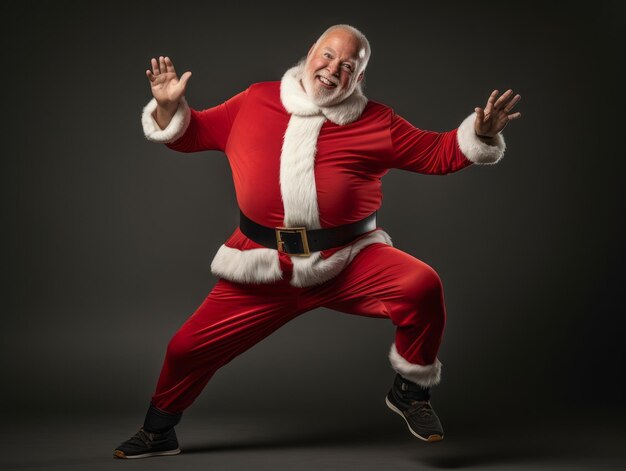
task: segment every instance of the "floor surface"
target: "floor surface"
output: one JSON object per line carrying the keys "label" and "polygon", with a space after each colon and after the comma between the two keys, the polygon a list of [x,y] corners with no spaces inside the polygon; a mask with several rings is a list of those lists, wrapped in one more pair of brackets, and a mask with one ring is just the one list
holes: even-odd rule
{"label": "floor surface", "polygon": [[125,469],[142,470],[164,469],[183,470],[360,470],[482,469],[499,470],[565,470],[626,469],[626,434],[618,420],[586,420],[584,426],[576,420],[538,423],[536,429],[528,424],[521,426],[499,426],[497,418],[485,420],[483,427],[449,421],[445,424],[445,440],[434,443],[422,442],[411,435],[400,417],[388,411],[377,410],[372,415],[346,420],[339,414],[300,414],[288,417],[242,414],[208,418],[192,414],[185,416],[177,428],[182,453],[175,456],[128,460],[115,459],[112,455],[114,447],[135,433],[137,417],[75,418],[52,418],[6,422],[1,429],[2,453],[0,459],[0,470],[78,470],[92,471]]}

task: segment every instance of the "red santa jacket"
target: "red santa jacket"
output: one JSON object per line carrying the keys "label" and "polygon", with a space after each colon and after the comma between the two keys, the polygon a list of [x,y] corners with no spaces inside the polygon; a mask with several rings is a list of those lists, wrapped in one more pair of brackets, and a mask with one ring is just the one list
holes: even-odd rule
{"label": "red santa jacket", "polygon": [[[223,151],[229,160],[239,207],[249,218],[264,226],[305,226],[311,229],[331,227],[361,220],[380,208],[382,201],[381,178],[392,168],[427,174],[441,175],[457,171],[473,164],[494,164],[502,158],[505,148],[503,136],[497,135],[492,146],[475,137],[473,124],[476,114],[469,115],[456,130],[439,133],[416,128],[385,105],[368,100],[359,88],[340,104],[330,107],[319,107],[310,100],[300,84],[302,63],[286,71],[281,81],[257,83],[221,104],[201,111],[192,109],[183,97],[173,119],[165,129],[161,129],[152,116],[157,104],[154,98],[144,107],[142,121],[145,137],[180,152]],[[287,257],[293,266],[291,285],[301,287],[322,283],[337,275],[363,247],[378,241],[392,246],[391,238],[380,226],[344,246],[313,253],[308,257],[288,256],[249,240],[237,227],[216,253],[211,264],[211,271],[216,276],[243,283],[267,283],[283,278],[279,257]]]}

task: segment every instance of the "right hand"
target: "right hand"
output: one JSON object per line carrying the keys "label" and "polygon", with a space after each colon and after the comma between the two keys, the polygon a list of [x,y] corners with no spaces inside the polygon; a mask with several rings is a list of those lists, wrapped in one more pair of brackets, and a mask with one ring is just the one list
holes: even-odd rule
{"label": "right hand", "polygon": [[173,63],[169,57],[160,56],[158,61],[154,58],[151,59],[152,71],[146,69],[146,74],[151,84],[151,91],[159,106],[163,107],[164,109],[175,110],[178,106],[180,99],[184,95],[188,81],[192,74],[190,71],[185,72],[179,80],[176,74]]}

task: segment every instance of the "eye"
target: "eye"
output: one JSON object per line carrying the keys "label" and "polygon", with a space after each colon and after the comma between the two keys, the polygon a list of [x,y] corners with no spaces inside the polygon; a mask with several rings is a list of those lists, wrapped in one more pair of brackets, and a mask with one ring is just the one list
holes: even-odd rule
{"label": "eye", "polygon": [[326,52],[322,54],[324,55],[322,56],[329,58],[329,59],[333,57],[332,56],[330,53]]}
{"label": "eye", "polygon": [[352,71],[352,65],[347,63],[346,63],[342,65],[344,65],[344,66],[347,70]]}

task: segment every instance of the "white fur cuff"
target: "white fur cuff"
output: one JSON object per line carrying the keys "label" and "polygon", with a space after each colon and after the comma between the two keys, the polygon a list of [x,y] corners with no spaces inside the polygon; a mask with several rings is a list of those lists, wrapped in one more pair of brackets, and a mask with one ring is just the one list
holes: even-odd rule
{"label": "white fur cuff", "polygon": [[486,143],[476,136],[474,125],[476,117],[476,113],[472,113],[462,122],[457,131],[457,140],[460,149],[468,159],[477,164],[495,164],[503,157],[506,146],[503,136],[499,133],[494,137],[494,144],[492,145]]}
{"label": "white fur cuff", "polygon": [[171,121],[165,129],[161,129],[152,115],[157,106],[157,100],[154,98],[143,108],[142,119],[143,130],[146,138],[151,141],[161,143],[168,143],[173,142],[182,136],[189,127],[191,111],[184,97],[181,97],[178,108]]}
{"label": "white fur cuff", "polygon": [[442,364],[437,358],[434,363],[430,365],[426,365],[412,364],[402,357],[397,351],[395,343],[393,343],[389,353],[389,358],[392,368],[403,377],[423,387],[428,387],[436,385],[440,382],[441,376],[441,370]]}

